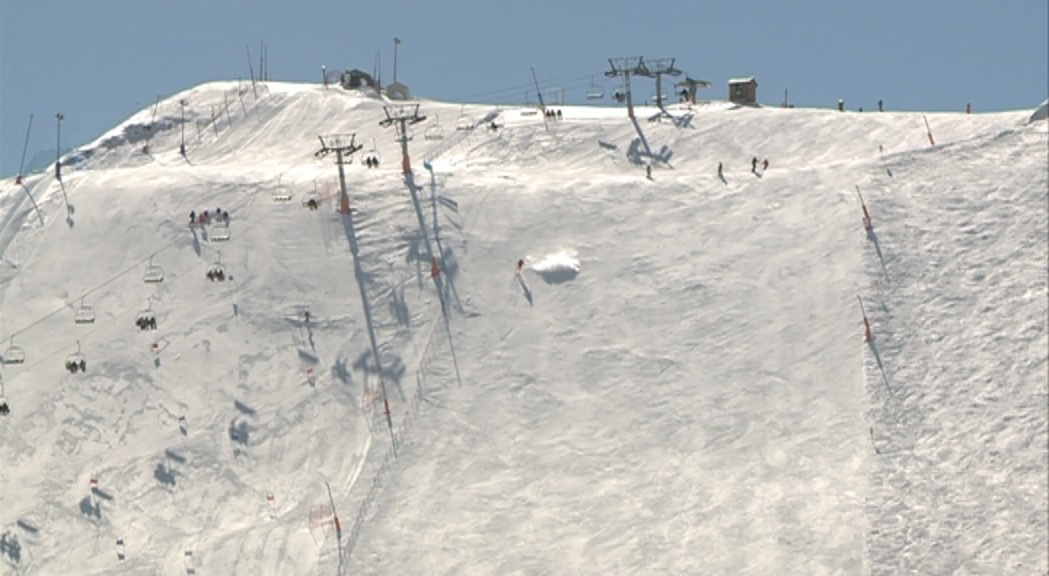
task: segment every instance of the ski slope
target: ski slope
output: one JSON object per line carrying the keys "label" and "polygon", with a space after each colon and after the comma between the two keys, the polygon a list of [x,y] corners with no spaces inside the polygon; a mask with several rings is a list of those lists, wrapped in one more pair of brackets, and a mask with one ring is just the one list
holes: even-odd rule
{"label": "ski slope", "polygon": [[[657,110],[639,107],[635,123],[619,108],[564,106],[562,122],[527,109],[421,101],[426,121],[410,126],[411,177],[404,177],[394,128],[380,126],[386,103],[369,95],[311,84],[203,84],[146,109],[65,159],[61,183],[50,172],[27,177],[24,189],[8,179],[0,192],[0,348],[21,347],[26,363],[0,366],[11,414],[0,419],[0,564],[12,573],[435,574],[759,574],[1042,573],[1049,569],[1047,454],[1047,122],[1028,111],[926,115],[934,146],[921,114],[737,107],[722,103],[670,107],[677,120],[649,121]],[[344,167],[353,217],[338,213],[335,155],[318,158],[319,135],[352,134],[362,146]],[[220,208],[230,213],[229,241],[214,240],[215,226],[189,228],[189,213]],[[62,363],[80,349],[88,372],[69,374]],[[139,331],[134,319],[146,310],[157,317],[157,331]],[[93,324],[74,324],[75,312],[89,305],[98,316]],[[874,220],[865,234],[857,185]],[[163,268],[163,283],[142,281],[149,266]],[[228,280],[208,281],[205,271],[219,264]],[[865,343],[861,297],[875,338]],[[341,529],[326,522],[333,501]],[[752,157],[771,165],[751,173]]]}

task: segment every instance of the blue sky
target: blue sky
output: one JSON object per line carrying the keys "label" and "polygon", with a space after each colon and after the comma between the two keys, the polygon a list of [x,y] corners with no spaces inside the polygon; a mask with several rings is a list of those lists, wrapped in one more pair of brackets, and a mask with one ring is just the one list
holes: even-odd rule
{"label": "blue sky", "polygon": [[[881,98],[889,110],[962,111],[970,101],[976,112],[1034,108],[1049,94],[1049,1],[1041,0],[943,0],[858,2],[756,0],[730,1],[666,0],[651,3],[624,0],[499,2],[490,0],[408,1],[298,0],[238,2],[219,0],[0,0],[0,175],[16,174],[29,113],[36,113],[28,155],[55,146],[55,113],[63,112],[62,141],[74,146],[90,141],[152,101],[206,81],[248,78],[247,44],[257,69],[260,43],[267,44],[270,70],[276,80],[320,81],[320,67],[373,69],[376,52],[381,52],[383,81],[391,81],[395,35],[404,41],[398,49],[398,77],[418,96],[454,101],[520,102],[526,98],[533,66],[543,86],[564,85],[566,101],[582,101],[592,74],[610,95],[616,84],[601,77],[611,56],[676,57],[677,68],[714,84],[699,97],[725,99],[730,76],[755,75],[761,103],[780,104],[785,88],[796,107],[831,107],[842,97],[849,109],[873,110]],[[652,80],[635,83],[635,98],[649,98],[655,93]]]}

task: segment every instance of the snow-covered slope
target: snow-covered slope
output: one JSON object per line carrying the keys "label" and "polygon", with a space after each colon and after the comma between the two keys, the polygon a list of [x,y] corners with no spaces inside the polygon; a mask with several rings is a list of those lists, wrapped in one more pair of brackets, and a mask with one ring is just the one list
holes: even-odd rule
{"label": "snow-covered slope", "polygon": [[[194,88],[141,112],[66,160],[62,185],[48,174],[5,185],[0,201],[0,348],[22,347],[26,362],[1,368],[11,414],[0,419],[0,520],[5,564],[16,573],[203,572],[253,574],[363,573],[750,573],[1043,572],[1047,569],[1046,246],[1046,135],[1027,113],[927,115],[935,147],[919,114],[737,108],[719,104],[673,109],[680,121],[629,120],[622,109],[564,107],[561,122],[521,109],[421,102],[427,121],[411,127],[412,178],[403,177],[394,128],[382,128],[383,102],[365,95],[306,85],[211,83]],[[317,158],[318,135],[354,133],[363,147],[345,168],[353,220],[337,213],[335,155]],[[189,213],[220,207],[231,214],[229,242],[186,226]],[[79,346],[89,370],[71,375],[61,365]],[[158,318],[157,332],[137,330],[134,319],[147,308]],[[872,234],[863,231],[857,184],[875,221]],[[74,324],[74,312],[85,305],[97,312],[94,324]],[[329,508],[328,482],[342,531],[324,523]],[[876,340],[863,343],[862,297]],[[163,267],[163,283],[142,282],[149,265]],[[229,280],[211,283],[204,272],[221,263]],[[182,98],[187,156],[180,157]],[[382,159],[376,170],[360,162],[372,154]],[[771,163],[751,174],[751,157]],[[442,271],[431,278],[431,255]]]}

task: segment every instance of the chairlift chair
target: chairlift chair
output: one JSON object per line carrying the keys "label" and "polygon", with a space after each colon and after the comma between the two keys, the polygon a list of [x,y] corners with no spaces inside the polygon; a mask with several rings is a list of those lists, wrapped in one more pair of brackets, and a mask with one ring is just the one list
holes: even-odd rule
{"label": "chairlift chair", "polygon": [[465,114],[465,104],[461,110],[461,111],[459,116],[456,121],[456,130],[463,131],[467,131],[472,130],[475,126],[472,118]]}
{"label": "chairlift chair", "polygon": [[225,269],[221,262],[221,255],[220,253],[217,260],[209,265],[206,271],[206,278],[213,282],[217,281],[221,282],[225,281],[227,277]]}
{"label": "chairlift chair", "polygon": [[163,268],[157,265],[154,265],[152,261],[152,257],[150,257],[150,262],[143,275],[143,281],[146,283],[162,283],[165,277]]}
{"label": "chairlift chair", "polygon": [[290,201],[292,198],[292,193],[289,187],[281,185],[273,192],[272,197],[273,201],[281,203]]}
{"label": "chairlift chair", "polygon": [[439,120],[439,118],[435,113],[434,118],[434,122],[424,133],[424,139],[429,140],[439,140],[443,139],[443,134],[441,130]]}
{"label": "chairlift chair", "polygon": [[626,93],[625,88],[617,88],[613,93],[613,97],[618,103],[622,103],[626,101]]}
{"label": "chairlift chair", "polygon": [[137,313],[135,323],[138,328],[143,331],[146,330],[155,330],[157,325],[156,318],[154,313],[150,307]]}
{"label": "chairlift chair", "polygon": [[214,242],[222,242],[229,241],[230,237],[230,230],[228,224],[214,224],[210,231],[210,240]]}
{"label": "chairlift chair", "polygon": [[9,345],[2,355],[2,364],[23,364],[25,360],[25,355],[24,351],[20,346],[14,345],[12,337]]}
{"label": "chairlift chair", "polygon": [[586,100],[601,100],[604,96],[604,92],[600,85],[595,83],[592,76],[591,83],[587,90],[586,95]]}
{"label": "chairlift chair", "polygon": [[92,307],[84,305],[82,297],[80,306],[75,310],[74,317],[74,322],[77,324],[90,324],[95,322],[96,316]]}
{"label": "chairlift chair", "polygon": [[86,360],[80,349],[80,342],[77,340],[77,351],[71,354],[66,357],[64,365],[67,371],[71,372],[73,374],[86,371]]}
{"label": "chairlift chair", "polygon": [[374,138],[372,138],[370,148],[361,156],[361,164],[369,168],[378,167],[380,160]]}

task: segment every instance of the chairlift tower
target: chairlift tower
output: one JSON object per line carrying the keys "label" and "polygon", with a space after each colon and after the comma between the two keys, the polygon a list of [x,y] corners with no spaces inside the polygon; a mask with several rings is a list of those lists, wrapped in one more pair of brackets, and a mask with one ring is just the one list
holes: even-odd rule
{"label": "chairlift tower", "polygon": [[675,58],[660,58],[647,63],[646,67],[648,72],[647,77],[654,76],[656,81],[656,105],[661,111],[664,108],[661,76],[666,75],[676,77],[680,75],[682,71],[674,67]]}
{"label": "chairlift tower", "polygon": [[383,127],[395,126],[397,132],[397,140],[401,143],[402,159],[402,170],[405,175],[411,172],[410,159],[408,148],[408,142],[411,137],[408,127],[424,121],[427,117],[419,115],[419,104],[390,107],[384,106],[386,118],[378,123]]}
{"label": "chairlift tower", "polygon": [[617,77],[623,77],[629,118],[634,119],[630,82],[631,75],[640,76],[651,76],[644,62],[642,57],[638,57],[629,57],[613,59],[609,58],[609,63],[611,67],[610,71],[605,72],[605,76],[612,78]]}
{"label": "chairlift tower", "polygon": [[315,152],[315,157],[322,158],[334,152],[337,158],[340,186],[340,212],[345,215],[350,214],[350,208],[343,167],[345,156],[349,156],[361,149],[363,145],[355,143],[355,133],[350,135],[336,134],[318,137],[321,143],[321,148]]}

